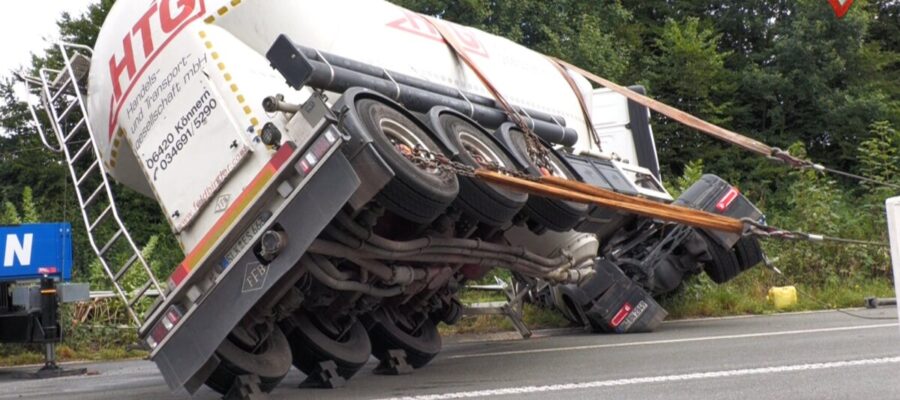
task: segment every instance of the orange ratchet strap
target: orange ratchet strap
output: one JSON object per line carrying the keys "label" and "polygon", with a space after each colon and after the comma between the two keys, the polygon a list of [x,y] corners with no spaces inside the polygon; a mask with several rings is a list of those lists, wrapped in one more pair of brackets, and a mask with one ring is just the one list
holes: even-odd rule
{"label": "orange ratchet strap", "polygon": [[635,92],[614,83],[564,61],[552,57],[550,58],[563,66],[582,75],[586,78],[596,83],[614,91],[637,103],[668,117],[678,122],[724,141],[758,154],[768,157],[774,156],[777,150],[763,143],[710,123],[685,112]]}

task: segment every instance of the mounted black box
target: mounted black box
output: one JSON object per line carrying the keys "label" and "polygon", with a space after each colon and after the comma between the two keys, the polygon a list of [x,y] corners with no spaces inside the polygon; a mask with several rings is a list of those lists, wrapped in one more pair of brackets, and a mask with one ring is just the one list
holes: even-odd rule
{"label": "mounted black box", "polygon": [[[716,175],[706,174],[680,195],[674,204],[722,215],[738,219],[748,218],[755,221],[764,222],[765,218],[763,213],[751,202],[734,187]],[[732,248],[742,238],[740,234],[704,229],[703,231],[709,235],[712,239],[726,249]]]}
{"label": "mounted black box", "polygon": [[603,259],[597,261],[595,268],[596,274],[579,288],[583,294],[582,299],[587,300],[585,304],[581,305],[584,315],[593,331],[602,332],[627,333],[649,332],[657,329],[667,315],[666,311],[653,299],[651,295],[638,286],[629,278],[614,264]]}
{"label": "mounted black box", "polygon": [[[583,182],[602,188],[629,195],[638,195],[637,191],[631,185],[626,177],[608,161],[594,158],[576,156],[563,152],[561,153],[569,164],[581,178]],[[601,238],[608,236],[618,230],[629,218],[628,214],[621,213],[609,208],[591,206],[588,216],[575,227],[576,231],[582,232],[595,233]]]}

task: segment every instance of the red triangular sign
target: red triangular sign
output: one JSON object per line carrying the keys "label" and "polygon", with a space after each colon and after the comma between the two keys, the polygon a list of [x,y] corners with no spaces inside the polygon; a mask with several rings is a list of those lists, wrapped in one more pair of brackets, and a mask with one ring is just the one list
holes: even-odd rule
{"label": "red triangular sign", "polygon": [[843,18],[849,9],[852,5],[854,0],[828,0],[834,10],[838,18]]}

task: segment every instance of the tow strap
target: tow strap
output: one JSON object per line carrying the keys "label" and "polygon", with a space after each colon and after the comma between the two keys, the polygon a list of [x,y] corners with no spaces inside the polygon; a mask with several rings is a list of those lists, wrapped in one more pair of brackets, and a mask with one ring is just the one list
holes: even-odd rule
{"label": "tow strap", "polygon": [[557,58],[548,57],[554,62],[563,67],[580,74],[586,78],[623,96],[635,102],[685,125],[729,143],[766,157],[774,156],[774,148],[763,143],[710,123],[692,115],[621,86]]}
{"label": "tow strap", "polygon": [[782,229],[770,226],[748,219],[737,219],[717,214],[670,204],[660,203],[643,198],[621,194],[580,182],[549,176],[542,177],[536,180],[522,178],[484,169],[476,169],[472,174],[484,181],[505,186],[511,189],[541,196],[588,204],[643,216],[663,221],[681,224],[695,228],[708,229],[755,237],[795,241],[828,242],[846,245],[854,245],[888,247],[888,243],[876,241],[856,240]]}
{"label": "tow strap", "polygon": [[811,168],[818,171],[827,172],[891,188],[900,189],[900,185],[882,181],[826,167],[816,163],[793,156],[780,148],[774,147],[711,123],[678,109],[628,89],[562,60],[552,57],[547,57],[564,70],[567,69],[578,73],[593,82],[609,89],[635,102],[687,126],[695,129],[703,133],[728,143],[773,160],[781,162],[795,168]]}
{"label": "tow strap", "polygon": [[620,194],[584,183],[550,176],[543,177],[538,181],[534,181],[506,175],[501,173],[481,169],[474,172],[476,176],[485,181],[506,186],[532,194],[593,205],[694,227],[740,234],[745,232],[745,223],[737,219],[685,207],[661,203],[642,198]]}
{"label": "tow strap", "polygon": [[444,40],[453,55],[454,55],[473,71],[485,87],[492,95],[497,103],[524,134],[526,141],[528,156],[542,170],[552,170],[546,150],[541,144],[532,127],[527,124],[522,116],[514,108],[472,59],[468,55],[455,36],[444,23],[431,17],[425,16],[426,20],[434,27]]}
{"label": "tow strap", "polygon": [[591,112],[581,91],[574,79],[569,74],[563,65],[551,59],[552,63],[561,74],[572,90],[579,104],[583,114],[584,122],[593,142],[596,144],[598,152],[602,152],[601,140],[591,117]]}

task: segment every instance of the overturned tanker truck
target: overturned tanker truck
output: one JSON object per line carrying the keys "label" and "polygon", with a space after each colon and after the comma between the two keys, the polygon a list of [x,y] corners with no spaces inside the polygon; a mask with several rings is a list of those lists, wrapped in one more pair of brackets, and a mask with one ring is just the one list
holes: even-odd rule
{"label": "overturned tanker truck", "polygon": [[[428,162],[438,157],[466,167],[493,167],[525,177],[550,175],[587,183],[630,196],[758,221],[764,216],[734,188],[711,174],[674,200],[662,186],[648,110],[607,89],[595,89],[580,75],[560,68],[544,56],[505,39],[475,29],[431,19],[383,1],[331,0],[119,0],[110,12],[93,49],[62,44],[66,66],[62,71],[41,70],[39,94],[72,174],[92,242],[170,388],[195,392],[203,383],[223,394],[253,386],[271,392],[293,365],[309,376],[309,383],[332,387],[353,376],[374,354],[383,369],[422,368],[441,351],[437,323],[453,324],[461,317],[460,287],[494,268],[507,268],[523,279],[550,282],[555,303],[572,319],[602,333],[653,330],[667,314],[652,298],[677,288],[685,276],[704,272],[720,283],[759,263],[763,256],[755,239],[674,224],[611,209],[514,191]],[[125,240],[135,248],[115,209],[106,176],[158,201],[187,256],[167,280],[156,278],[138,251],[122,267],[106,261],[114,242]],[[98,239],[104,220],[119,221],[109,241]],[[132,289],[122,282],[136,270],[147,282]],[[543,147],[541,162],[530,156],[534,142]],[[108,198],[108,207],[90,211],[99,198]],[[489,86],[503,95],[513,109],[505,108]],[[449,31],[458,45],[455,52],[444,40]],[[512,113],[527,123],[527,129],[509,119]]]}

